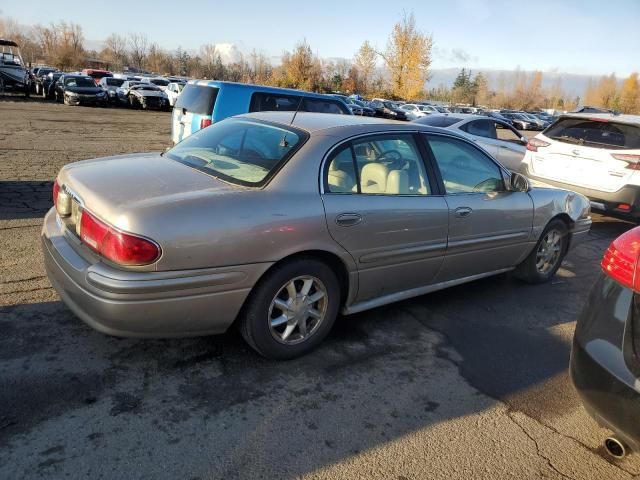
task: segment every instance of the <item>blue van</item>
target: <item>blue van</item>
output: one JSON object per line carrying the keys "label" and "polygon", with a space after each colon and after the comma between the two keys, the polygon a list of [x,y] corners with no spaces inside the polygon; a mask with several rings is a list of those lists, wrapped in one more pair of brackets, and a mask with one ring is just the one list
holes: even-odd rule
{"label": "blue van", "polygon": [[297,90],[221,81],[193,80],[188,82],[176,101],[172,116],[172,139],[174,144],[203,128],[230,116],[259,111],[301,111],[352,115],[351,111],[340,98]]}

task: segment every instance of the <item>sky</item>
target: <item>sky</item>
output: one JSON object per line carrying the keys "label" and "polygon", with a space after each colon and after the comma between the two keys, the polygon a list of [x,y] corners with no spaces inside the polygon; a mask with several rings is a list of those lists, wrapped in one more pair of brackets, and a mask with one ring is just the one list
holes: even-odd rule
{"label": "sky", "polygon": [[95,46],[111,33],[142,32],[165,49],[197,50],[204,43],[231,44],[248,53],[255,48],[270,57],[277,57],[304,38],[322,58],[351,58],[365,39],[382,50],[393,27],[405,12],[414,13],[418,29],[434,37],[433,68],[468,67],[474,69],[537,70],[594,75],[614,73],[621,78],[640,68],[640,0],[535,0],[528,2],[493,0],[421,0],[370,1],[238,0],[182,1],[138,0],[122,2],[79,2],[75,0],[30,0],[26,1],[0,0],[0,16],[11,17],[22,24],[47,24],[52,21],[66,20],[81,24],[88,43]]}

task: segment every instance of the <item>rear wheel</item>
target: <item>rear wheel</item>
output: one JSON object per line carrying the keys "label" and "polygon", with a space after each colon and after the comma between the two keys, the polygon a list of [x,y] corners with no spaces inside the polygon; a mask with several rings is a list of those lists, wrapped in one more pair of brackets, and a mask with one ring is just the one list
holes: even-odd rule
{"label": "rear wheel", "polygon": [[273,359],[290,359],[303,355],[318,346],[329,332],[335,322],[340,302],[340,290],[338,280],[332,269],[324,263],[313,258],[301,257],[277,266],[256,285],[243,309],[240,320],[240,330],[247,343],[263,356]]}
{"label": "rear wheel", "polygon": [[516,269],[514,273],[516,277],[529,283],[542,283],[551,279],[555,274],[559,268],[567,252],[568,247],[569,233],[567,225],[562,220],[556,219],[548,223],[535,247],[529,255]]}

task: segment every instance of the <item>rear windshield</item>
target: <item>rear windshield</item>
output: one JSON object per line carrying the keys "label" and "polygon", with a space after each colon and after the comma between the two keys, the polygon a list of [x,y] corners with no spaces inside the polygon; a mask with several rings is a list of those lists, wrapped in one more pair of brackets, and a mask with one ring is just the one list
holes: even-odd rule
{"label": "rear windshield", "polygon": [[414,121],[417,123],[437,127],[447,127],[456,123],[462,120],[462,119],[458,117],[446,116],[442,116],[432,115],[430,116],[422,117]]}
{"label": "rear windshield", "polygon": [[607,121],[577,118],[564,118],[551,125],[543,134],[552,139],[568,143],[606,149],[640,149],[640,127],[638,126]]}
{"label": "rear windshield", "polygon": [[169,158],[231,183],[247,186],[263,186],[309,137],[304,131],[290,127],[276,126],[268,123],[242,119],[227,119],[201,130],[185,139],[166,153]]}
{"label": "rear windshield", "polygon": [[189,112],[204,115],[211,115],[215,104],[219,89],[215,87],[204,86],[189,84],[182,90],[176,101],[175,108],[179,110],[184,109]]}
{"label": "rear windshield", "polygon": [[166,86],[170,83],[168,80],[162,79],[153,79],[149,81],[155,85],[162,86]]}
{"label": "rear windshield", "polygon": [[109,86],[121,86],[124,82],[125,81],[124,79],[116,78],[107,78],[106,80],[106,84]]}

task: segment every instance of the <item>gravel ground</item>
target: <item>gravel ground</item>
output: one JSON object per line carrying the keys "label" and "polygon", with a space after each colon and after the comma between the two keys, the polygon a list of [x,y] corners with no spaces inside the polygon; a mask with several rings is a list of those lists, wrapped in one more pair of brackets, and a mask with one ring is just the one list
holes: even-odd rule
{"label": "gravel ground", "polygon": [[606,435],[584,412],[568,380],[567,367],[575,318],[598,271],[598,260],[611,239],[629,227],[626,223],[598,217],[588,241],[571,253],[553,283],[531,287],[504,275],[340,319],[329,339],[313,354],[291,362],[269,362],[252,353],[233,330],[223,336],[174,340],[136,340],[107,337],[88,328],[61,303],[45,277],[38,240],[42,217],[50,205],[51,182],[61,165],[81,159],[127,152],[159,150],[169,146],[169,113],[61,106],[37,101],[0,101],[0,456],[0,478],[216,479],[221,478],[413,479],[491,478],[624,479],[640,474],[640,461],[633,455],[617,463],[606,457],[600,444]]}

